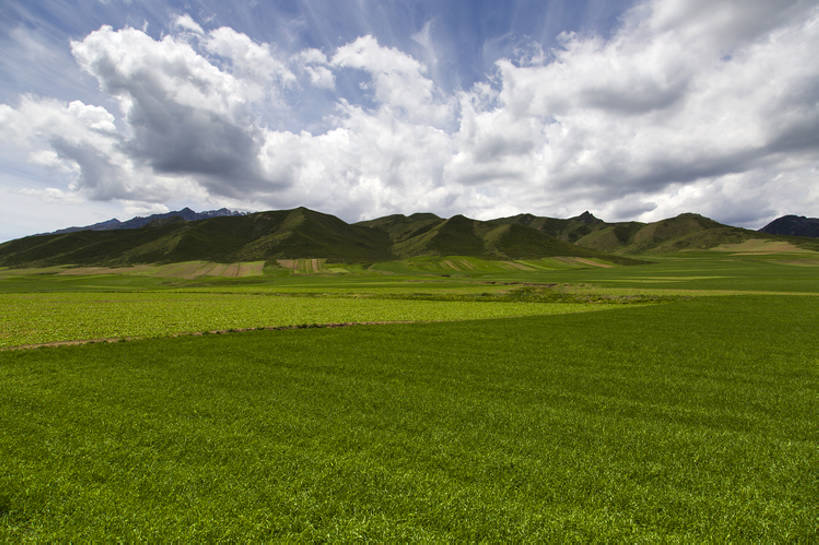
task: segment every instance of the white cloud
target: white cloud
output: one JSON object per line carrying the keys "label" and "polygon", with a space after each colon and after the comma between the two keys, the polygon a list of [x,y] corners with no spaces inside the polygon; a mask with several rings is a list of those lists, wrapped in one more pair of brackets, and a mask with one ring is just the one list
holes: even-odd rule
{"label": "white cloud", "polygon": [[274,82],[284,86],[291,86],[295,84],[296,77],[286,64],[274,56],[270,44],[259,44],[250,39],[247,35],[236,31],[228,27],[221,27],[211,31],[206,38],[204,47],[208,52],[229,60],[233,66],[233,74],[241,78],[248,79],[270,84]]}
{"label": "white cloud", "polygon": [[294,61],[307,75],[311,84],[317,87],[332,90],[335,86],[335,77],[329,65],[329,62],[325,54],[317,49],[311,48],[302,51],[294,57]]}
{"label": "white cloud", "polygon": [[[367,34],[326,53],[314,48],[281,55],[274,46],[224,26],[207,32],[187,14],[176,18],[173,33],[157,40],[137,29],[103,27],[70,45],[76,60],[120,106],[119,112],[77,101],[67,103],[25,95],[16,106],[0,105],[0,135],[18,145],[31,162],[54,171],[66,186],[55,190],[95,199],[118,199],[131,209],[153,210],[171,198],[223,203],[242,208],[278,208],[305,205],[354,219],[422,210],[484,218],[523,211],[567,217],[588,208],[608,220],[634,219],[653,220],[691,210],[753,227],[780,213],[814,213],[819,206],[816,183],[819,154],[819,64],[812,62],[819,45],[819,8],[806,2],[713,2],[675,0],[643,2],[627,13],[611,37],[564,34],[559,48],[544,52],[537,43],[521,48],[516,59],[499,59],[495,72],[469,89],[445,93],[432,78],[440,64],[430,23],[414,36],[424,62]],[[299,119],[287,119],[310,89],[333,102],[314,131],[299,130]],[[356,76],[365,78],[366,97],[348,91]]]}
{"label": "white cloud", "polygon": [[170,211],[166,205],[161,203],[148,203],[141,201],[132,201],[124,200],[122,203],[127,217],[143,216],[147,216],[155,214],[166,213]]}
{"label": "white cloud", "polygon": [[[667,189],[671,195],[676,184],[701,184],[715,203],[744,194],[735,183],[733,193],[713,190],[730,174],[744,174],[747,185],[763,165],[767,173],[785,148],[790,157],[799,152],[817,159],[817,110],[819,66],[808,61],[812,51],[819,50],[819,16],[816,9],[797,11],[757,2],[746,12],[741,4],[719,3],[713,12],[691,8],[686,1],[643,4],[631,12],[620,32],[607,41],[597,37],[564,36],[564,47],[554,52],[554,61],[541,67],[520,67],[504,60],[497,63],[502,84],[493,130],[505,137],[529,123],[540,125],[543,137],[532,140],[538,144],[529,153],[519,154],[523,162],[537,157],[543,176],[535,179],[530,168],[529,190],[565,196],[577,185],[598,192],[597,207],[609,199],[654,197]],[[677,198],[674,206],[659,207],[644,216],[653,219],[662,214],[685,211],[686,200]],[[542,201],[549,208],[557,203],[548,197]]]}
{"label": "white cloud", "polygon": [[202,27],[197,23],[187,14],[184,14],[177,17],[174,22],[174,26],[180,29],[188,31],[198,35],[203,35],[204,31]]}
{"label": "white cloud", "polygon": [[258,98],[258,90],[229,73],[222,71],[196,52],[191,44],[170,36],[155,40],[140,30],[128,28],[115,31],[109,26],[104,26],[79,41],[71,41],[71,48],[76,60],[85,71],[95,76],[104,90],[122,101],[123,109],[127,114],[145,94],[145,100],[158,100],[207,111],[219,115],[232,115],[248,101]]}
{"label": "white cloud", "polygon": [[376,100],[382,109],[388,111],[390,115],[414,122],[443,126],[451,122],[453,112],[449,101],[443,96],[432,80],[426,76],[427,68],[413,57],[393,48],[381,46],[373,36],[367,35],[338,48],[331,61],[334,66],[342,68],[353,68],[368,72],[371,76]]}
{"label": "white cloud", "polygon": [[18,147],[29,150],[30,162],[46,167],[65,177],[68,192],[58,188],[30,189],[52,197],[73,198],[79,195],[96,200],[131,199],[157,202],[170,198],[175,194],[197,195],[197,187],[188,180],[161,176],[142,166],[125,151],[114,123],[115,117],[104,108],[73,101],[67,104],[60,101],[24,95],[16,108],[0,104],[0,132],[4,139]]}
{"label": "white cloud", "polygon": [[293,182],[275,198],[291,207],[310,202],[321,210],[333,210],[349,218],[360,219],[372,214],[385,214],[397,210],[410,211],[414,206],[423,209],[447,209],[447,200],[452,198],[451,191],[444,186],[442,166],[451,152],[451,139],[445,132],[430,126],[395,122],[391,117],[374,115],[354,106],[347,106],[339,120],[339,127],[317,136],[304,132],[298,134],[272,131],[267,133],[263,150],[263,162],[271,179],[285,178]]}
{"label": "white cloud", "polygon": [[51,187],[45,188],[22,188],[17,192],[21,195],[33,197],[50,202],[67,203],[72,203],[76,204],[84,201],[77,193],[62,190],[62,189]]}
{"label": "white cloud", "polygon": [[[183,176],[196,175],[200,184],[217,193],[236,193],[261,184],[257,155],[259,143],[249,115],[251,103],[263,98],[263,88],[255,82],[222,70],[194,50],[192,45],[169,36],[157,41],[139,31],[131,28],[115,31],[109,27],[103,27],[79,42],[72,42],[72,50],[81,66],[98,79],[102,89],[120,99],[127,134],[123,146],[134,160],[149,167],[159,175]],[[247,59],[241,58],[235,62],[242,64]]]}

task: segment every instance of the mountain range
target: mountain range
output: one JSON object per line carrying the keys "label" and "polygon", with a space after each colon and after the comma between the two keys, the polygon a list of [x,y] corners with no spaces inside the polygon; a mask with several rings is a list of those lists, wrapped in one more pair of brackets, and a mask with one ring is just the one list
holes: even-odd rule
{"label": "mountain range", "polygon": [[819,218],[811,218],[803,216],[791,215],[787,215],[774,220],[759,230],[762,232],[773,234],[794,236],[815,237],[819,237]]}
{"label": "mountain range", "polygon": [[788,240],[794,244],[819,250],[819,242],[807,238],[785,237],[728,226],[697,214],[688,213],[653,223],[631,222],[608,223],[587,212],[568,219],[559,219],[525,214],[485,221],[470,219],[460,214],[446,219],[430,213],[400,214],[349,224],[334,216],[301,208],[244,214],[225,210],[197,213],[189,209],[115,223],[113,228],[106,229],[97,224],[86,229],[31,236],[0,244],[0,266],[95,265],[123,265],[141,263],[205,260],[224,262],[314,257],[335,261],[367,263],[427,255],[447,256],[458,255],[502,259],[536,258],[554,256],[594,257],[625,264],[637,262],[635,256],[690,250],[708,249],[727,243],[738,243],[752,239]]}
{"label": "mountain range", "polygon": [[96,231],[130,229],[137,229],[145,226],[152,222],[166,220],[173,218],[180,218],[186,221],[196,221],[216,217],[245,215],[245,212],[234,211],[224,208],[210,211],[196,212],[186,206],[181,210],[155,214],[143,217],[138,216],[126,221],[122,222],[115,218],[90,225],[84,226],[76,226],[58,230],[47,234],[58,234],[89,230]]}

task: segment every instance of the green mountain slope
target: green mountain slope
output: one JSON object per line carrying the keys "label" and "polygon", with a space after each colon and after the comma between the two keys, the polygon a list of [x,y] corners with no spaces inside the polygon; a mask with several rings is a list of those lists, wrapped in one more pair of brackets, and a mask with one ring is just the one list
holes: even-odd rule
{"label": "green mountain slope", "polygon": [[676,217],[650,223],[632,222],[607,223],[585,212],[579,216],[567,219],[540,217],[527,214],[491,220],[496,223],[525,225],[564,241],[570,242],[578,246],[607,254],[630,255],[671,253],[683,250],[707,250],[726,244],[736,244],[751,240],[786,240],[792,244],[807,249],[819,250],[819,244],[803,237],[772,237],[767,234],[721,224],[698,214],[685,213]]}
{"label": "green mountain slope", "polygon": [[399,243],[413,237],[421,235],[444,222],[445,220],[434,214],[428,213],[416,213],[409,216],[398,214],[383,217],[372,220],[362,221],[353,225],[366,227],[385,232],[393,243]]}
{"label": "green mountain slope", "polygon": [[392,257],[389,238],[381,231],[348,224],[336,217],[302,208],[292,210],[263,212],[242,216],[222,217],[190,222],[180,220],[154,223],[140,229],[115,231],[84,231],[72,233],[26,237],[0,245],[0,266],[40,266],[60,264],[92,264],[121,265],[135,263],[172,262],[193,260],[234,261],[285,258],[318,257],[351,262],[386,260]]}
{"label": "green mountain slope", "polygon": [[545,234],[563,241],[573,243],[582,237],[606,226],[607,224],[587,211],[580,215],[567,219],[561,219],[524,214],[493,220],[491,222],[502,224],[517,224],[533,228]]}
{"label": "green mountain slope", "polygon": [[446,219],[431,214],[393,215],[353,224],[349,224],[334,216],[302,208],[292,210],[270,211],[238,216],[217,217],[195,221],[172,218],[160,220],[138,229],[102,231],[84,231],[32,236],[0,244],[0,266],[99,265],[115,266],[143,263],[163,263],[199,260],[225,262],[307,258],[320,258],[336,262],[369,263],[426,256],[460,256],[502,260],[556,257],[599,258],[624,264],[637,262],[628,255],[670,253],[683,250],[702,250],[750,242],[778,241],[812,250],[819,250],[819,240],[800,237],[783,237],[723,225],[697,214],[686,214],[653,223],[626,222],[609,224],[588,213],[564,220],[526,214],[482,222],[459,215]]}
{"label": "green mountain slope", "polygon": [[602,252],[633,255],[669,253],[685,250],[704,250],[711,249],[727,244],[736,244],[751,240],[786,240],[798,246],[816,246],[809,240],[804,240],[794,237],[777,237],[736,227],[724,225],[698,214],[685,213],[675,217],[651,223],[628,222],[608,224],[578,239],[575,244]]}
{"label": "green mountain slope", "polygon": [[480,221],[457,215],[445,220],[432,214],[414,214],[410,216],[394,215],[363,222],[357,224],[385,232],[393,242],[392,253],[401,258],[421,256],[470,256],[500,259],[532,258],[558,256],[606,257],[599,252],[574,245],[538,229],[539,222],[529,226],[526,222],[496,220]]}

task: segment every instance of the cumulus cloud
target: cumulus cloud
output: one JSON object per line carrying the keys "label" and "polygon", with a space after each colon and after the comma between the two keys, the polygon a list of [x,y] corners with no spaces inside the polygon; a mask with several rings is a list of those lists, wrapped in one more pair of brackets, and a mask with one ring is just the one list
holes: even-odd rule
{"label": "cumulus cloud", "polygon": [[335,86],[335,78],[326,55],[321,51],[314,48],[310,48],[300,52],[295,56],[294,61],[301,70],[307,74],[311,84],[317,87],[332,90]]}
{"label": "cumulus cloud", "polygon": [[[445,92],[432,77],[439,63],[429,23],[413,36],[427,63],[368,34],[327,51],[309,49],[285,54],[228,26],[207,30],[187,14],[176,18],[171,32],[157,40],[139,29],[102,27],[70,45],[76,61],[118,105],[119,109],[25,95],[16,106],[0,105],[0,131],[23,147],[32,162],[52,170],[68,182],[63,190],[99,200],[118,199],[131,208],[154,209],[173,195],[249,208],[276,208],[305,205],[356,219],[390,213],[429,210],[444,214],[464,213],[483,218],[526,211],[566,217],[588,208],[606,219],[656,219],[695,210],[722,220],[756,227],[777,214],[817,209],[816,177],[819,154],[819,65],[811,61],[819,47],[819,8],[809,2],[669,0],[642,2],[627,12],[611,36],[564,34],[552,51],[531,43],[516,59],[498,59],[494,72],[470,88]],[[307,88],[318,88],[331,103],[318,131],[298,130],[298,118],[282,122]],[[361,92],[344,91],[339,81],[361,81]]]}
{"label": "cumulus cloud", "polygon": [[[123,146],[134,159],[147,165],[160,174],[197,176],[204,187],[233,194],[264,185],[257,158],[259,147],[258,134],[249,120],[248,105],[265,95],[259,85],[220,69],[194,50],[191,44],[168,35],[158,42],[139,30],[128,28],[116,31],[109,27],[103,27],[80,41],[72,42],[72,50],[81,67],[97,78],[102,89],[118,98],[129,135]],[[228,57],[236,52],[230,45],[232,39],[243,40],[242,36],[220,32],[211,48]],[[245,56],[232,57],[242,71],[252,58],[264,56],[261,51],[248,51]]]}
{"label": "cumulus cloud", "polygon": [[452,113],[450,105],[437,88],[434,82],[426,76],[427,68],[413,57],[393,48],[381,46],[373,36],[367,35],[337,49],[332,59],[332,65],[341,68],[352,68],[362,70],[370,74],[376,100],[381,108],[397,118],[407,119],[412,122],[421,122],[436,125],[445,125],[450,120]]}
{"label": "cumulus cloud", "polygon": [[[808,164],[816,160],[817,112],[819,69],[807,60],[819,45],[819,10],[801,3],[720,3],[708,10],[691,2],[654,2],[638,6],[629,13],[621,29],[609,40],[565,34],[562,47],[552,52],[555,59],[541,66],[518,67],[506,60],[498,61],[501,83],[498,112],[512,116],[503,126],[493,125],[502,134],[529,121],[543,128],[542,187],[561,195],[577,185],[597,193],[596,208],[618,213],[620,199],[672,200],[675,204],[647,211],[642,216],[653,219],[665,213],[681,211],[688,201],[673,197],[677,184],[695,184],[726,188],[719,180],[740,173],[748,188],[732,193],[710,191],[706,193],[718,203],[749,192],[758,172],[770,173],[785,148],[790,158]],[[765,202],[754,201],[761,217],[771,209]],[[804,171],[803,195],[809,172]],[[531,159],[537,151],[522,156]]]}
{"label": "cumulus cloud", "polygon": [[[149,202],[166,200],[175,194],[201,196],[185,178],[173,179],[161,176],[152,170],[139,165],[121,145],[121,138],[115,124],[115,117],[103,107],[88,105],[76,100],[69,103],[25,95],[16,108],[0,104],[0,134],[9,141],[32,150],[29,154],[30,162],[46,167],[65,177],[69,192],[79,192],[94,200],[129,199]],[[52,190],[65,191],[49,187],[50,196],[58,195]]]}
{"label": "cumulus cloud", "polygon": [[[266,83],[274,82],[282,86],[291,86],[295,84],[296,77],[286,64],[275,55],[270,45],[265,43],[261,44],[255,42],[246,35],[228,27],[220,27],[209,32],[204,42],[204,49],[210,53],[217,55],[229,61],[232,65],[232,73],[242,79]],[[269,88],[269,90],[276,90],[275,86]]]}

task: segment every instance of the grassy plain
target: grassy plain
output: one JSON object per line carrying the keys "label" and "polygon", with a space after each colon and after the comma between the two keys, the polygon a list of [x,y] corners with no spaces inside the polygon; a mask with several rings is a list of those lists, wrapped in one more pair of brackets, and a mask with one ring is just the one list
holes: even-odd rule
{"label": "grassy plain", "polygon": [[446,272],[404,264],[344,273],[295,274],[272,266],[256,277],[193,279],[124,274],[66,275],[57,270],[0,271],[0,325],[13,335],[52,338],[46,329],[62,322],[74,338],[95,338],[84,328],[111,327],[99,336],[121,336],[133,315],[137,336],[193,330],[325,321],[452,320],[443,322],[236,333],[0,352],[0,542],[221,541],[389,542],[810,543],[816,539],[816,480],[819,266],[790,264],[791,255],[689,254],[639,266],[495,270],[472,261],[473,269]]}

